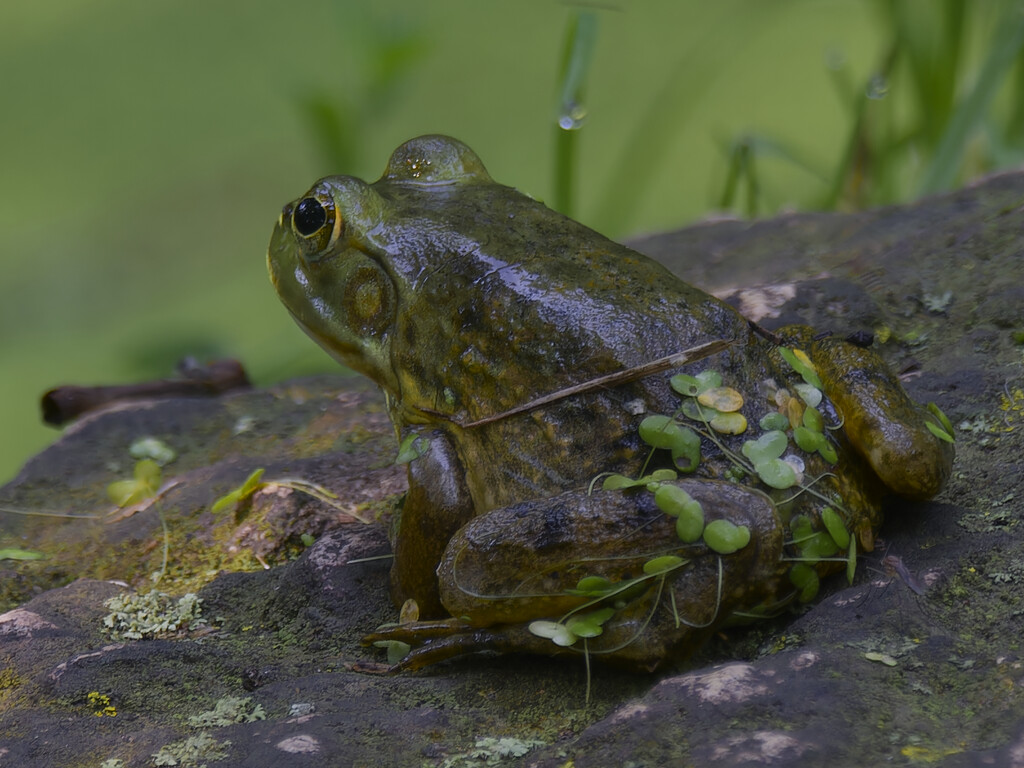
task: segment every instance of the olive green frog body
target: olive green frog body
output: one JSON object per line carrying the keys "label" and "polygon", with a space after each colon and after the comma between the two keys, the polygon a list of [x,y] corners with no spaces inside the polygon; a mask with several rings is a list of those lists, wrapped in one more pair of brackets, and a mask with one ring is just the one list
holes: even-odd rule
{"label": "olive green frog body", "polygon": [[[686,654],[737,611],[765,610],[807,590],[807,581],[845,565],[826,545],[811,552],[809,571],[793,575],[793,558],[831,531],[854,542],[848,551],[870,550],[885,495],[927,498],[942,488],[954,456],[939,419],[913,403],[874,352],[794,326],[767,340],[730,306],[681,281],[657,263],[493,181],[471,149],[448,137],[425,136],[398,147],[381,179],[372,185],[347,176],[327,177],[282,211],[267,257],[274,286],[298,324],[334,358],[373,379],[385,391],[391,418],[408,456],[409,486],[395,536],[391,594],[398,605],[414,598],[422,618],[373,636],[411,644],[404,666],[415,667],[470,650],[588,653],[645,670]],[[633,488],[587,491],[593,478],[606,472],[635,478],[655,467],[637,426],[651,414],[678,414],[675,424],[687,423],[699,440],[699,458],[675,458],[680,480],[664,474]],[[785,460],[799,470],[796,484],[761,479],[748,443],[773,437],[787,444]],[[651,492],[670,484],[699,507],[699,530],[681,539],[681,524]],[[794,441],[801,414],[810,408],[823,422],[804,451]],[[815,373],[825,397],[813,408],[795,395]],[[786,429],[760,427],[765,414],[783,412],[792,424]],[[750,534],[722,545],[709,531],[716,528]],[[657,451],[652,460],[672,467],[670,451]],[[679,373],[700,390],[679,390]],[[726,429],[708,418],[728,413]],[[672,357],[694,349],[688,362]]]}

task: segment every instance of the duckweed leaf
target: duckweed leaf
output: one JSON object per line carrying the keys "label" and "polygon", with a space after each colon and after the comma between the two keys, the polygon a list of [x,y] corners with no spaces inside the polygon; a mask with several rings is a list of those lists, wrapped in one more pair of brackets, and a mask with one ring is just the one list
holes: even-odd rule
{"label": "duckweed leaf", "polygon": [[407,643],[395,640],[382,640],[374,642],[374,646],[386,649],[387,653],[387,660],[389,665],[394,666],[407,656],[412,647]]}
{"label": "duckweed leaf", "polygon": [[679,442],[671,448],[673,462],[680,472],[691,473],[695,471],[699,465],[701,456],[701,445],[699,435],[688,427],[683,427]]}
{"label": "duckweed leaf", "polygon": [[850,536],[840,515],[831,507],[827,507],[821,511],[821,519],[828,533],[839,549],[845,549],[849,546],[850,540]]}
{"label": "duckweed leaf", "polygon": [[677,517],[687,504],[693,501],[693,498],[683,489],[671,484],[661,484],[656,489],[654,493],[654,499],[656,506],[668,515],[672,517]]}
{"label": "duckweed leaf", "polygon": [[804,403],[798,398],[794,397],[790,397],[785,403],[785,412],[788,418],[790,427],[794,428],[798,426],[802,425],[803,413],[805,409]]}
{"label": "duckweed leaf", "polygon": [[614,615],[615,609],[608,607],[587,614],[574,616],[565,623],[568,631],[577,637],[589,638],[599,636],[603,631],[602,624]]}
{"label": "duckweed leaf", "polygon": [[826,440],[818,449],[818,453],[824,460],[830,464],[834,464],[837,462],[838,458],[836,451],[833,445]]}
{"label": "duckweed leaf", "polygon": [[698,395],[701,389],[701,384],[695,377],[684,374],[678,374],[670,378],[670,384],[673,390],[679,394],[685,396],[694,397]]}
{"label": "duckweed leaf", "polygon": [[794,470],[797,475],[798,482],[801,482],[802,474],[805,470],[805,464],[802,458],[796,454],[790,453],[783,456],[782,460],[789,464]]}
{"label": "duckweed leaf", "polygon": [[809,453],[815,453],[826,443],[826,439],[823,433],[814,431],[804,426],[797,426],[793,432],[793,438],[799,448]]}
{"label": "duckweed leaf", "polygon": [[808,538],[813,535],[813,524],[810,518],[804,515],[795,515],[790,522],[790,529],[793,535],[793,539],[794,543],[798,543]]}
{"label": "duckweed leaf", "polygon": [[755,470],[762,481],[770,487],[778,489],[788,489],[797,483],[797,475],[792,465],[778,457],[755,464]]}
{"label": "duckweed leaf", "polygon": [[706,370],[698,374],[695,377],[701,391],[712,388],[722,386],[722,378],[719,372],[712,370]]}
{"label": "duckweed leaf", "polygon": [[409,434],[401,441],[397,455],[394,461],[395,465],[407,464],[417,459],[426,453],[429,449],[429,440],[414,432]]}
{"label": "duckweed leaf", "polygon": [[644,418],[638,428],[639,435],[644,442],[656,448],[670,449],[680,441],[681,426],[670,417],[663,415],[653,414]]}
{"label": "duckweed leaf", "polygon": [[543,620],[531,622],[528,626],[528,630],[533,634],[542,637],[550,639],[557,645],[564,647],[572,646],[579,638],[564,625],[558,622]]}
{"label": "duckweed leaf", "polygon": [[812,431],[820,433],[824,431],[824,421],[820,412],[816,407],[809,405],[804,411],[802,421],[804,427]]}
{"label": "duckweed leaf", "polygon": [[704,519],[703,510],[699,503],[694,501],[692,505],[682,512],[676,519],[676,530],[678,538],[683,542],[688,544],[699,541],[704,531]]}
{"label": "duckweed leaf", "polygon": [[750,542],[750,529],[746,526],[738,526],[728,520],[718,519],[712,521],[705,526],[703,533],[704,540],[708,547],[720,554],[726,555],[731,554],[745,547]]}
{"label": "duckweed leaf", "polygon": [[606,578],[599,576],[588,576],[579,580],[575,589],[567,591],[575,595],[593,597],[601,597],[614,589],[614,584]]}
{"label": "duckweed leaf", "polygon": [[702,405],[710,407],[724,413],[729,413],[737,411],[742,407],[744,400],[740,392],[730,387],[720,386],[708,389],[700,393],[697,398],[698,402]]}
{"label": "duckweed leaf", "polygon": [[683,558],[673,555],[667,555],[655,558],[644,563],[643,568],[643,572],[648,575],[655,575],[667,572],[682,565],[686,562]]}
{"label": "duckweed leaf", "polygon": [[709,425],[717,432],[723,434],[736,435],[741,434],[747,430],[747,422],[745,417],[740,412],[730,412],[728,413],[719,413],[709,420]]}
{"label": "duckweed leaf", "polygon": [[815,569],[809,565],[804,563],[797,563],[789,570],[789,578],[791,582],[799,591],[798,598],[800,602],[807,602],[813,599],[817,595],[820,585],[820,579]]}
{"label": "duckweed leaf", "polygon": [[646,485],[645,481],[633,479],[621,474],[610,474],[603,480],[602,487],[603,490],[616,490]]}
{"label": "duckweed leaf", "polygon": [[801,400],[808,406],[815,409],[821,403],[823,396],[821,389],[806,383],[798,383],[792,387],[797,393]]}
{"label": "duckweed leaf", "polygon": [[802,541],[800,548],[802,558],[814,562],[835,555],[839,548],[829,534],[823,531],[818,531]]}
{"label": "duckweed leaf", "polygon": [[687,399],[682,403],[681,410],[685,416],[695,421],[708,422],[720,414],[717,410],[708,406],[701,406],[696,399]]}
{"label": "duckweed leaf", "polygon": [[646,487],[653,492],[660,483],[677,479],[677,474],[674,470],[663,468],[637,479],[634,479],[624,475],[613,473],[606,476],[602,483],[602,490],[616,490],[640,487]]}
{"label": "duckweed leaf", "polygon": [[809,385],[820,390],[824,389],[823,385],[813,365],[808,357],[802,350],[789,348],[780,346],[778,349],[781,355],[786,361],[803,379]]}
{"label": "duckweed leaf", "polygon": [[667,482],[675,480],[677,477],[677,473],[671,469],[664,468],[656,470],[648,475],[640,478],[639,482],[649,484],[660,482]]}
{"label": "duckweed leaf", "polygon": [[742,453],[755,465],[768,460],[780,458],[788,446],[788,438],[782,430],[772,430],[763,434],[756,440],[747,440],[742,447]]}
{"label": "duckweed leaf", "polygon": [[759,426],[767,432],[774,431],[784,431],[790,427],[788,417],[776,411],[767,414],[760,419]]}

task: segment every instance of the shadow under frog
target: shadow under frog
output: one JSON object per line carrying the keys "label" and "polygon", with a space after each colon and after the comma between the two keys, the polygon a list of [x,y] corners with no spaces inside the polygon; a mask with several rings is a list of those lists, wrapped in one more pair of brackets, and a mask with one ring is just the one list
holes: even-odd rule
{"label": "shadow under frog", "polygon": [[[268,262],[274,287],[298,324],[334,358],[371,378],[384,390],[398,437],[416,456],[409,464],[409,487],[393,542],[392,595],[397,605],[414,598],[421,618],[368,637],[402,641],[412,648],[400,665],[409,669],[474,650],[581,653],[633,668],[650,669],[694,651],[713,631],[738,613],[765,613],[811,590],[807,584],[872,547],[885,495],[924,499],[938,492],[950,472],[953,454],[938,417],[912,402],[876,354],[839,338],[815,336],[807,327],[787,327],[768,340],[730,306],[678,279],[661,265],[492,180],[472,150],[449,137],[424,135],[396,149],[381,179],[372,184],[347,176],[326,177],[283,210],[270,243]],[[699,438],[699,460],[675,462],[682,476],[623,489],[589,489],[601,472],[636,477],[655,468],[637,427],[648,414],[676,414],[689,399],[691,416],[677,415]],[[769,430],[785,435],[786,463],[800,471],[800,482],[766,484],[744,453]],[[734,397],[721,411],[701,407],[698,393],[673,391],[671,375],[690,376]],[[699,518],[688,536],[651,491],[666,484]],[[822,418],[818,445],[802,451],[793,438],[810,401]],[[782,411],[790,423],[762,429],[763,416]],[[716,527],[738,535],[723,546],[708,534]],[[725,430],[712,425],[715,413],[732,413]],[[671,468],[674,458],[661,450],[654,458]]]}

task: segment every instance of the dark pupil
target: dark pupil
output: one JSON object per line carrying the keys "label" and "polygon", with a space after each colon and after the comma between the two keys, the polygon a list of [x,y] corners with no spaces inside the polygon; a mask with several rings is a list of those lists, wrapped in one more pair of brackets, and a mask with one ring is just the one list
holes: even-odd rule
{"label": "dark pupil", "polygon": [[300,234],[307,237],[313,235],[323,227],[327,218],[326,213],[322,205],[315,198],[305,198],[298,203],[293,216],[294,225]]}

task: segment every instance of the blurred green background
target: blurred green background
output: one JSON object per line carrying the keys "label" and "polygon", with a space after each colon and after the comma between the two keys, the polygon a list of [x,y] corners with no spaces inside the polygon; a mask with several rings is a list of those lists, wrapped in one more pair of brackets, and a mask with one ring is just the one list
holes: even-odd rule
{"label": "blurred green background", "polygon": [[0,158],[0,481],[58,434],[40,423],[37,397],[53,385],[115,383],[168,375],[181,355],[239,357],[259,384],[336,366],[294,327],[266,280],[265,248],[280,207],[327,173],[345,172],[376,179],[395,145],[422,133],[443,131],[474,147],[496,179],[551,202],[554,186],[556,130],[567,30],[582,11],[597,23],[582,96],[587,120],[574,135],[575,216],[613,238],[684,225],[723,205],[748,213],[771,214],[782,209],[865,205],[906,198],[1021,159],[1014,138],[1021,123],[1020,4],[1009,0],[880,2],[869,0],[621,0],[590,7],[536,0],[391,1],[317,0],[232,2],[100,0],[50,0],[39,4],[5,3],[0,10]]}

